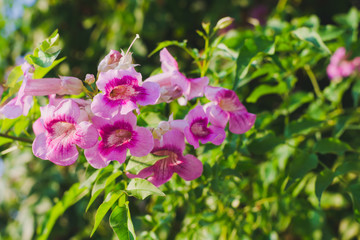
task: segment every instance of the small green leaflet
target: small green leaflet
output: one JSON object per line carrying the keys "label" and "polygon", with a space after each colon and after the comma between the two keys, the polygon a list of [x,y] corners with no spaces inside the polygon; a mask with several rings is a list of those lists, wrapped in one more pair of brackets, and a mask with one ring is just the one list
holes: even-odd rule
{"label": "small green leaflet", "polygon": [[165,196],[165,194],[156,187],[153,184],[146,180],[138,178],[136,178],[131,180],[126,190],[129,194],[135,197],[144,200],[147,196],[152,195]]}

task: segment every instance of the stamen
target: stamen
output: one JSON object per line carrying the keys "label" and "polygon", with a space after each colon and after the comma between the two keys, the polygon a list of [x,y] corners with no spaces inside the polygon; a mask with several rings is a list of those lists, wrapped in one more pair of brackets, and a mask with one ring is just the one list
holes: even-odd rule
{"label": "stamen", "polygon": [[127,50],[127,53],[126,51],[125,55],[126,57],[128,53],[135,41],[139,38],[140,38],[138,34],[137,33],[134,39]]}

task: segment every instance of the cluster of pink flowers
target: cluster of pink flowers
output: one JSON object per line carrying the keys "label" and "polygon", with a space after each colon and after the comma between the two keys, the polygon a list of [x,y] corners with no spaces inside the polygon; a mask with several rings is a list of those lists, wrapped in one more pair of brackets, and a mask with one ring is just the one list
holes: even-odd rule
{"label": "cluster of pink flowers", "polygon": [[[189,181],[201,176],[203,169],[202,161],[190,154],[184,155],[185,145],[185,140],[195,148],[199,148],[199,143],[204,144],[209,142],[216,145],[221,145],[226,136],[225,127],[229,121],[229,131],[236,134],[243,134],[253,126],[256,116],[248,112],[242,104],[234,91],[218,87],[209,86],[209,81],[208,77],[194,78],[188,78],[179,71],[178,64],[165,47],[160,53],[161,68],[163,72],[142,81],[142,75],[135,70],[130,51],[124,53],[113,50],[99,63],[96,96],[91,100],[56,97],[56,95],[79,95],[84,89],[83,82],[79,79],[72,77],[33,79],[33,67],[26,63],[23,66],[24,77],[22,85],[16,97],[0,108],[0,112],[8,118],[13,118],[22,114],[26,115],[31,107],[33,96],[49,95],[49,104],[41,108],[41,117],[32,125],[36,137],[33,143],[33,152],[35,156],[62,166],[72,165],[77,159],[79,154],[79,148],[84,149],[84,154],[88,162],[95,168],[104,168],[112,161],[124,163],[129,150],[130,156],[141,157],[150,154],[163,157],[153,165],[142,170],[136,175],[126,173],[129,178],[145,178],[157,186],[165,183],[176,173],[185,180]],[[168,103],[176,99],[180,105],[186,104],[190,99],[205,96],[210,102],[203,106],[199,105],[189,111],[185,119],[174,120],[171,114],[168,121],[160,122],[156,129],[137,126],[137,118],[135,114],[140,114],[140,106],[152,105],[164,102]],[[91,84],[96,78],[92,75],[87,75],[85,82]]]}
{"label": "cluster of pink flowers", "polygon": [[350,76],[353,72],[358,71],[360,70],[360,57],[357,57],[352,60],[348,60],[348,56],[346,53],[346,49],[343,47],[339,47],[332,56],[330,60],[330,64],[327,67],[327,73],[330,79],[334,81],[339,81],[341,78]]}

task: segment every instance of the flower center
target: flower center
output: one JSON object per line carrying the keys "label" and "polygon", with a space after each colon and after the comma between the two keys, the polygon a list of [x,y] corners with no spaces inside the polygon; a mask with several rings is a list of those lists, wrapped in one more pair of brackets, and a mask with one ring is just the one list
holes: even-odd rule
{"label": "flower center", "polygon": [[219,105],[223,110],[228,111],[235,111],[239,109],[239,107],[235,105],[233,99],[231,98],[224,98],[220,100]]}
{"label": "flower center", "polygon": [[117,147],[129,142],[130,141],[132,137],[132,133],[130,131],[123,129],[118,129],[114,131],[110,135],[107,140],[107,145],[110,146],[117,146]]}
{"label": "flower center", "polygon": [[55,138],[60,136],[64,135],[64,137],[68,137],[69,136],[75,132],[75,128],[74,124],[66,122],[60,121],[56,123],[52,126],[52,127],[54,131],[53,137]]}
{"label": "flower center", "polygon": [[191,132],[195,135],[199,137],[203,137],[209,135],[209,130],[206,125],[207,125],[206,119],[201,119],[192,124],[190,128]]}
{"label": "flower center", "polygon": [[126,85],[117,85],[119,86],[114,87],[109,94],[110,99],[115,100],[123,100],[131,98],[136,92],[135,90],[132,86]]}

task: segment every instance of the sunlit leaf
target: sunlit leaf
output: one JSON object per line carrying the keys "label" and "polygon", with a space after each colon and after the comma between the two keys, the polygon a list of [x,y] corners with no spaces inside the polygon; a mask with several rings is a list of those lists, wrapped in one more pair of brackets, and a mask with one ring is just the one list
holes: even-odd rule
{"label": "sunlit leaf", "polygon": [[152,195],[165,196],[165,194],[156,187],[153,184],[146,180],[138,178],[136,178],[131,180],[126,190],[129,194],[135,197],[144,200],[147,196]]}

